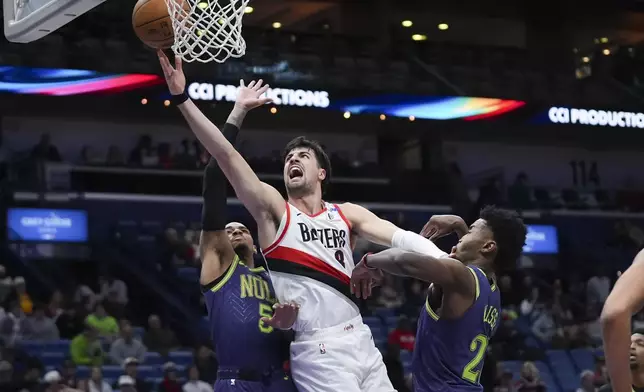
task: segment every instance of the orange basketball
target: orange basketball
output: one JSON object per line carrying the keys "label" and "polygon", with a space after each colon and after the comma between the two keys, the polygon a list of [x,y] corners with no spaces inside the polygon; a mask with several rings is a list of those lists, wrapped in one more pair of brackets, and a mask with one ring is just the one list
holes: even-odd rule
{"label": "orange basketball", "polygon": [[136,4],[133,11],[132,18],[133,28],[138,38],[145,44],[150,47],[157,49],[166,49],[171,47],[174,42],[174,34],[172,25],[172,21],[169,15],[165,0],[139,0]]}

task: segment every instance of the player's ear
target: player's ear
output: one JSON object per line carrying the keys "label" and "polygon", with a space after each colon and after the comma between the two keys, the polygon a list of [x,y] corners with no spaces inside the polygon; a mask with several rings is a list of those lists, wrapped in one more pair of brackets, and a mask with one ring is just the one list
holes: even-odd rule
{"label": "player's ear", "polygon": [[497,245],[495,241],[491,240],[490,240],[486,242],[485,242],[482,248],[481,252],[485,254],[486,255],[488,255],[494,252],[496,252],[497,248]]}
{"label": "player's ear", "polygon": [[318,177],[320,181],[322,181],[326,179],[326,170],[321,168],[320,168],[318,172]]}

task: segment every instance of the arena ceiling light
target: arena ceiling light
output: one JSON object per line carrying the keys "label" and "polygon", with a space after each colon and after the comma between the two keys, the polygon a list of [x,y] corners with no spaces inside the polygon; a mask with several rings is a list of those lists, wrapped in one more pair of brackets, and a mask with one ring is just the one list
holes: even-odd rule
{"label": "arena ceiling light", "polygon": [[245,15],[246,14],[249,14],[253,12],[254,10],[254,8],[250,6],[246,6],[244,10]]}
{"label": "arena ceiling light", "polygon": [[386,120],[386,115],[384,114],[380,114],[379,119],[380,117],[381,122],[382,121]]}
{"label": "arena ceiling light", "polygon": [[351,113],[349,111],[345,111],[347,112],[344,112],[343,116],[345,119],[349,119],[351,117]]}
{"label": "arena ceiling light", "polygon": [[272,107],[270,110],[271,115],[272,114],[276,114],[278,110],[277,109],[276,107]]}
{"label": "arena ceiling light", "polygon": [[272,25],[272,26],[274,29],[278,29],[282,27],[282,24],[279,22],[274,22]]}
{"label": "arena ceiling light", "polygon": [[603,43],[608,43],[608,38],[606,37],[602,37],[601,39],[600,37],[600,42]]}
{"label": "arena ceiling light", "polygon": [[604,49],[603,52],[604,55],[607,56],[611,54],[611,51],[608,49]]}
{"label": "arena ceiling light", "polygon": [[589,57],[585,56],[582,58],[582,62],[584,63],[588,63],[590,61]]}
{"label": "arena ceiling light", "polygon": [[422,34],[413,34],[411,38],[415,41],[423,41],[427,40],[427,36]]}
{"label": "arena ceiling light", "polygon": [[441,23],[439,24],[438,25],[438,29],[442,31],[444,31],[448,29],[449,29],[449,25],[446,23]]}
{"label": "arena ceiling light", "polygon": [[408,28],[413,26],[413,22],[410,20],[403,20],[401,23],[403,27],[404,27]]}

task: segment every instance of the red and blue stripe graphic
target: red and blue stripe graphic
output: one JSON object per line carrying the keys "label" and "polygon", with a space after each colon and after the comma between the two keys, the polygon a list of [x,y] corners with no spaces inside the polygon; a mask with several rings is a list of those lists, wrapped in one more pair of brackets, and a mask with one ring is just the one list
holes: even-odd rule
{"label": "red and blue stripe graphic", "polygon": [[117,93],[162,84],[163,80],[160,76],[147,74],[106,74],[93,71],[61,69],[46,69],[6,66],[0,68],[0,91],[22,94],[27,94],[57,96],[66,96],[97,93]]}

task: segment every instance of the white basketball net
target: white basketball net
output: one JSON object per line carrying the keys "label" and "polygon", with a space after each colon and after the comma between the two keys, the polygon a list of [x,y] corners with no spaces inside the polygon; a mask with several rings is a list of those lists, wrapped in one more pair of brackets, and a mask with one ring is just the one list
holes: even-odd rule
{"label": "white basketball net", "polygon": [[204,63],[215,61],[221,63],[230,57],[237,58],[241,57],[245,54],[246,44],[242,36],[242,20],[246,7],[250,0],[165,0],[172,22],[175,40],[172,50],[186,62],[198,61]]}

